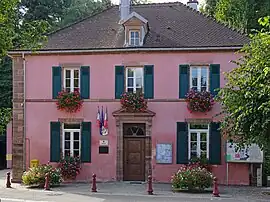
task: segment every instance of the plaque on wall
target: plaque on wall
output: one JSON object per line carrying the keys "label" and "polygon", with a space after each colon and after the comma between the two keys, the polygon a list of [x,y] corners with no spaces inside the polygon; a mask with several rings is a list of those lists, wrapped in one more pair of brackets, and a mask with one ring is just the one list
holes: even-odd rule
{"label": "plaque on wall", "polygon": [[99,146],[99,154],[109,154],[109,147],[107,146]]}
{"label": "plaque on wall", "polygon": [[170,143],[160,143],[156,145],[156,163],[163,164],[172,164],[172,144]]}

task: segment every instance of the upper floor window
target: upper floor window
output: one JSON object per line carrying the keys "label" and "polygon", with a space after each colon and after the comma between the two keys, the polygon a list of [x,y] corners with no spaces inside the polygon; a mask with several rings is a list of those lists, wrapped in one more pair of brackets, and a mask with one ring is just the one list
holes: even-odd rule
{"label": "upper floor window", "polygon": [[132,46],[139,46],[140,44],[140,36],[139,31],[130,31],[129,41],[129,45]]}
{"label": "upper floor window", "polygon": [[74,68],[64,68],[64,88],[69,92],[74,92],[75,90],[79,90],[80,88],[80,69]]}
{"label": "upper floor window", "polygon": [[80,124],[64,124],[63,129],[63,133],[62,138],[63,136],[62,143],[62,151],[64,156],[73,156],[75,157],[80,156],[80,152],[81,148],[80,149],[81,142],[80,144],[81,140],[80,134],[81,132],[80,128]]}
{"label": "upper floor window", "polygon": [[143,68],[141,67],[130,67],[126,68],[126,91],[128,92],[132,92],[137,93],[135,92],[143,93]]}
{"label": "upper floor window", "polygon": [[209,68],[207,67],[190,67],[190,88],[191,88],[197,91],[208,91],[209,81]]}
{"label": "upper floor window", "polygon": [[188,155],[189,159],[196,158],[196,157],[205,158],[209,158],[209,125],[207,124],[189,124],[189,151]]}

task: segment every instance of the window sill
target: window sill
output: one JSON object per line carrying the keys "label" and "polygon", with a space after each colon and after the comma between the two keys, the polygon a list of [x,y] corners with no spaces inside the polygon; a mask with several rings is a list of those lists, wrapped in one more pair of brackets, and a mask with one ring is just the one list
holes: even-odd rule
{"label": "window sill", "polygon": [[[186,99],[179,99],[175,98],[167,99],[157,99],[153,98],[155,99],[144,99],[147,100],[149,102],[186,102]],[[84,103],[85,102],[120,102],[120,99],[112,99],[114,98],[108,99],[100,99],[96,98],[98,99],[82,99]],[[56,99],[26,99],[26,102],[55,102],[58,100]],[[13,98],[13,102],[15,102],[18,100],[14,100]]]}

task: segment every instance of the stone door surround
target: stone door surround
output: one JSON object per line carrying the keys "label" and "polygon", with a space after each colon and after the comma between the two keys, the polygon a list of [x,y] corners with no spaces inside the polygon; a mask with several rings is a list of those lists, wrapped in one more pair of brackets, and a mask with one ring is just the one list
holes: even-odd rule
{"label": "stone door surround", "polygon": [[152,131],[151,133],[152,125],[152,120],[155,115],[155,113],[149,110],[143,113],[130,113],[126,112],[121,109],[112,113],[116,120],[117,145],[116,168],[116,180],[119,181],[123,181],[123,169],[124,165],[123,158],[124,153],[123,142],[124,141],[123,134],[123,124],[126,123],[144,123],[146,128],[145,129],[145,134],[146,138],[145,143],[145,179],[147,179],[147,175],[152,174],[152,144],[151,137]]}

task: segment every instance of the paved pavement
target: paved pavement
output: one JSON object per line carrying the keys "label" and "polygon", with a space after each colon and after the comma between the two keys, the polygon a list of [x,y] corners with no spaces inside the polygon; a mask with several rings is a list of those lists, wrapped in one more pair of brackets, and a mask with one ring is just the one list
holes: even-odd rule
{"label": "paved pavement", "polygon": [[35,189],[29,189],[19,184],[12,184],[12,189],[5,189],[5,174],[7,170],[4,171],[0,171],[0,202],[72,202],[76,201],[81,202],[155,202],[204,202],[211,201],[234,202],[270,202],[270,195],[266,195],[262,193],[267,188],[247,187],[230,187],[220,186],[219,188],[221,193],[219,198],[213,197],[211,193],[198,194],[180,193],[172,193],[170,184],[153,184],[154,194],[153,196],[147,195],[146,188],[146,184],[133,184],[126,182],[97,183],[98,192],[93,194],[90,190],[92,185],[86,183],[66,184],[56,188],[52,188],[52,191],[47,191]]}

